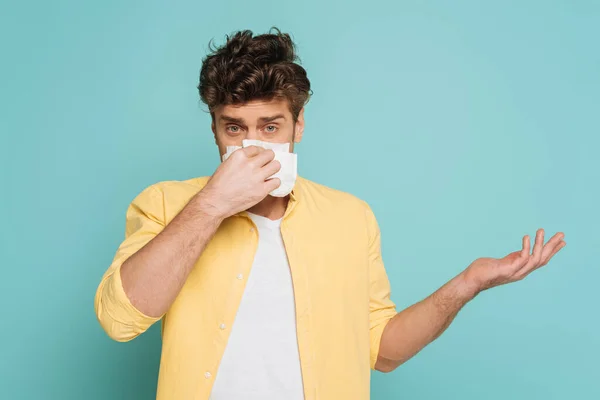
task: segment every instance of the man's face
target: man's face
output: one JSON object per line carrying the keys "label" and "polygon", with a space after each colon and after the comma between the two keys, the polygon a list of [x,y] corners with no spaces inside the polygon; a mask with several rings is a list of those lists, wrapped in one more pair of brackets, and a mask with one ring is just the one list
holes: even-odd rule
{"label": "man's face", "polygon": [[221,157],[226,151],[226,146],[242,146],[242,139],[250,139],[276,143],[291,143],[289,151],[293,151],[294,144],[301,141],[304,127],[303,108],[299,114],[296,124],[289,109],[287,99],[274,99],[272,100],[254,100],[242,105],[226,105],[217,107],[214,111],[214,120],[212,124],[212,129]]}

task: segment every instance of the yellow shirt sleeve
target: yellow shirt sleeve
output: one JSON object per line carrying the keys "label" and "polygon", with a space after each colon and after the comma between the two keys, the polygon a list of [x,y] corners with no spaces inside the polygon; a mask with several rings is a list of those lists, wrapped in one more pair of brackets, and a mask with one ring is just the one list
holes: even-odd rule
{"label": "yellow shirt sleeve", "polygon": [[370,366],[373,370],[378,357],[382,333],[387,323],[397,314],[395,303],[390,299],[391,291],[391,287],[381,256],[381,248],[380,229],[371,208],[367,205],[366,209],[367,219],[367,226],[369,234],[369,265],[370,287],[370,299],[369,303],[370,311],[369,317],[370,329]]}
{"label": "yellow shirt sleeve", "polygon": [[134,307],[124,291],[121,280],[120,269],[125,260],[139,250],[160,232],[165,227],[163,195],[161,191],[153,185],[143,190],[131,203],[127,209],[126,218],[125,240],[120,244],[112,263],[104,275],[96,292],[94,305],[97,317],[102,327],[112,339],[119,341],[129,341],[143,333],[153,324],[162,318],[160,317],[149,317]]}

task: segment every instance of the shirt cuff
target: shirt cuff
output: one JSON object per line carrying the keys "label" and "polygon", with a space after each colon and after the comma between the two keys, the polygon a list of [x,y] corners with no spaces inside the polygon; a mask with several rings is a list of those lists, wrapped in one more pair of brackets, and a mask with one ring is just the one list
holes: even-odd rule
{"label": "shirt cuff", "polygon": [[106,278],[104,289],[101,296],[100,303],[101,311],[99,314],[100,321],[109,335],[116,340],[125,341],[131,340],[147,330],[153,324],[163,317],[152,317],[145,314],[139,310],[131,303],[124,290],[121,278],[121,269],[119,265],[113,273]]}

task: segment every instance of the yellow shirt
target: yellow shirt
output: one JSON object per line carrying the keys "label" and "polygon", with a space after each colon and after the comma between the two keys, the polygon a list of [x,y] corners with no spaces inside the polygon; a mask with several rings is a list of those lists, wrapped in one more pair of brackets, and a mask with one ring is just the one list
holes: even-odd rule
{"label": "yellow shirt", "polygon": [[[298,177],[280,227],[291,270],[295,300],[297,334],[305,400],[364,400],[370,397],[370,369],[374,368],[384,327],[396,313],[396,308],[390,297],[390,286],[381,257],[379,227],[369,205],[358,198]],[[208,177],[180,181],[166,181],[149,186],[133,200],[127,211],[125,237],[98,288],[95,299],[95,309],[99,322],[111,338],[118,341],[129,341],[144,332],[154,323],[162,319],[162,351],[157,392],[157,400],[208,400],[229,335],[229,329],[233,324],[258,243],[257,230],[246,212],[239,213],[225,220],[198,260],[178,296],[166,314],[160,318],[149,317],[134,307],[124,292],[120,276],[120,265],[159,233],[206,183]]]}

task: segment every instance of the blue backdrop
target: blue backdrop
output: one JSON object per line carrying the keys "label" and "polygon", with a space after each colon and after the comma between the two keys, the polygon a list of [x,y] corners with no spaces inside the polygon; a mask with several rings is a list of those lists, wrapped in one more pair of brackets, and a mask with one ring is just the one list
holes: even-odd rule
{"label": "blue backdrop", "polygon": [[362,1],[247,1],[53,1],[3,2],[0,7],[1,75],[0,132],[2,227],[0,399],[151,399],[155,394],[160,348],[159,326],[129,344],[112,343],[98,326],[93,309],[93,295],[123,236],[126,205],[145,187],[155,182],[211,174],[220,161],[210,130],[210,118],[199,101],[195,85],[209,38],[221,43],[226,33],[247,28],[262,33],[274,24],[293,35],[315,91],[307,108],[305,137],[298,149],[300,175],[354,194],[371,203],[382,229],[383,254],[397,304],[401,309],[427,296],[479,256],[499,257],[520,248],[522,236],[544,227],[548,236],[564,230],[568,245],[551,263],[522,282],[485,292],[468,305],[441,338],[392,374],[373,373],[372,399],[600,399],[600,323],[598,318],[600,166],[598,151],[600,144],[600,3],[596,1]]}

